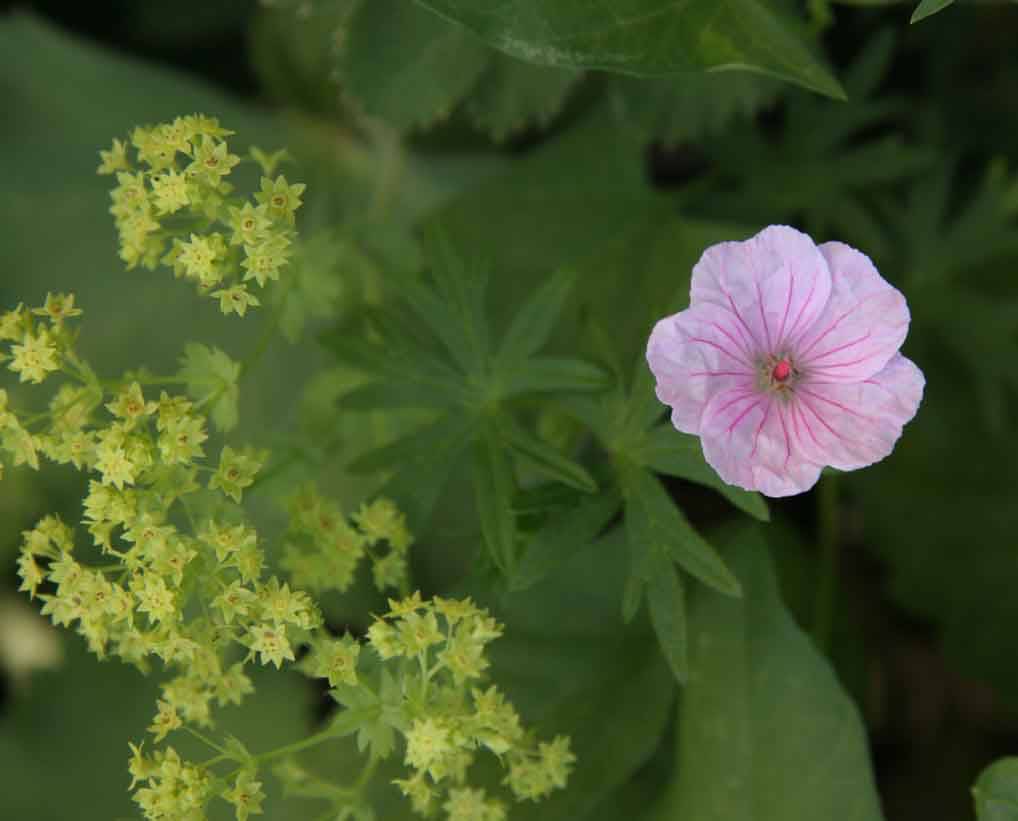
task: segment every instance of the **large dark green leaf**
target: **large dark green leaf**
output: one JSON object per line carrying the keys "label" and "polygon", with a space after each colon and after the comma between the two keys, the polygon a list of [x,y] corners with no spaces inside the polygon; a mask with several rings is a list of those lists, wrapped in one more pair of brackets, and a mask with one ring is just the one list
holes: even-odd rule
{"label": "large dark green leaf", "polygon": [[491,44],[513,56],[536,64],[569,68],[601,68],[639,76],[708,69],[749,69],[795,82],[829,96],[843,97],[840,86],[797,35],[798,21],[776,10],[768,0],[731,0],[722,4],[712,0],[689,0],[679,3],[668,0],[417,0],[422,4],[474,31]]}
{"label": "large dark green leaf", "polygon": [[582,74],[577,71],[539,66],[492,51],[490,64],[467,101],[466,108],[472,120],[499,141],[530,126],[544,126],[560,111],[573,87],[577,84]]}
{"label": "large dark green leaf", "polygon": [[747,120],[775,98],[778,84],[767,78],[739,72],[716,72],[699,74],[684,74],[661,78],[615,77],[608,88],[614,113],[625,123],[641,130],[648,140],[659,140],[668,146],[690,140],[704,139],[722,132],[735,123]]}
{"label": "large dark green leaf", "polygon": [[367,114],[382,118],[402,131],[428,125],[450,114],[454,106],[477,80],[487,65],[488,53],[483,44],[462,28],[450,25],[405,0],[369,0],[358,7],[345,31],[340,61],[340,75],[346,89]]}
{"label": "large dark green leaf", "polygon": [[841,689],[834,672],[782,606],[765,544],[756,531],[746,526],[715,539],[728,546],[723,553],[747,591],[742,599],[727,598],[702,587],[693,592],[690,617],[690,681],[682,691],[675,782],[648,821],[812,821],[837,818],[841,821],[879,821],[882,817],[871,771],[865,734],[857,709]]}

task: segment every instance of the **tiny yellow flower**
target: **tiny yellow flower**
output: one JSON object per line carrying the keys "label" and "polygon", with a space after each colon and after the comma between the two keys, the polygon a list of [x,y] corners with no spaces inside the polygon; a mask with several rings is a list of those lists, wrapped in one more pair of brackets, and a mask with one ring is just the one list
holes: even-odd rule
{"label": "tiny yellow flower", "polygon": [[12,359],[8,368],[18,374],[21,382],[29,381],[35,384],[42,383],[48,374],[59,369],[58,350],[47,331],[42,331],[38,335],[26,334],[21,344],[13,345],[11,349]]}

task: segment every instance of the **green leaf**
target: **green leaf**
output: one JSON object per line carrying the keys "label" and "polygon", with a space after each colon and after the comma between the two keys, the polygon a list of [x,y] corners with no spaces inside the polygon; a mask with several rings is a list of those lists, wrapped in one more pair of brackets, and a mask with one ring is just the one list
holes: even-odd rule
{"label": "green leaf", "polygon": [[721,534],[725,557],[736,572],[747,595],[736,600],[699,587],[692,595],[689,618],[690,680],[681,693],[677,740],[676,779],[648,821],[729,821],[736,818],[758,821],[814,821],[818,819],[880,821],[882,816],[870,766],[867,739],[857,708],[842,690],[831,667],[787,613],[780,600],[766,547],[756,528],[744,527]]}
{"label": "green leaf", "polygon": [[460,361],[462,369],[469,374],[481,375],[489,356],[489,325],[485,304],[488,276],[487,268],[478,263],[479,256],[468,261],[454,247],[446,231],[439,225],[429,226],[426,232],[426,249],[432,262],[431,273],[436,285],[436,296],[448,308],[454,342],[447,342],[451,354]]}
{"label": "green leaf", "polygon": [[859,236],[854,243],[872,253],[887,241],[884,220],[874,215],[874,198],[938,162],[938,156],[927,146],[902,139],[899,123],[907,117],[908,101],[887,94],[874,98],[876,87],[887,74],[894,52],[894,41],[887,31],[868,39],[846,72],[845,85],[851,99],[839,107],[805,94],[788,94],[784,112],[785,121],[779,140],[761,130],[735,129],[702,144],[702,149],[720,172],[723,182],[700,201],[687,203],[687,208],[725,214],[727,219],[753,228],[782,220],[794,221],[812,236]]}
{"label": "green leaf", "polygon": [[402,408],[435,409],[446,408],[455,403],[456,397],[439,390],[422,390],[420,385],[388,382],[372,382],[356,388],[342,395],[337,402],[343,410],[368,410]]}
{"label": "green leaf", "polygon": [[972,790],[978,821],[1015,821],[1018,817],[1018,758],[1010,757],[995,762],[981,772]]}
{"label": "green leaf", "polygon": [[914,24],[940,11],[953,4],[954,0],[922,0],[911,16],[910,23]]}
{"label": "green leaf", "polygon": [[474,445],[473,478],[476,505],[485,542],[493,561],[503,572],[510,573],[514,567],[516,550],[516,527],[512,504],[514,481],[510,465],[500,441],[494,422],[489,422]]}
{"label": "green leaf", "polygon": [[636,435],[641,435],[664,415],[667,408],[656,395],[656,381],[647,363],[645,355],[642,351],[634,369],[630,391],[626,405],[626,431]]}
{"label": "green leaf", "polygon": [[741,585],[718,554],[691,526],[685,516],[672,500],[658,479],[644,469],[632,467],[621,473],[626,501],[626,531],[631,546],[637,556],[649,554],[650,559],[637,566],[650,575],[657,566],[656,556],[668,557],[708,586],[728,596],[739,597],[742,593]]}
{"label": "green leaf", "polygon": [[[674,704],[675,682],[644,619],[624,628],[617,616],[625,575],[625,552],[620,528],[594,544],[593,553],[579,552],[542,581],[525,591],[494,600],[491,591],[467,589],[483,605],[489,606],[506,627],[505,635],[492,645],[492,680],[500,683],[526,720],[534,722],[542,739],[561,733],[570,735],[577,760],[567,789],[556,791],[545,800],[514,805],[510,816],[519,821],[560,821],[583,818],[605,797],[640,769],[659,746]],[[501,771],[490,771],[491,784],[502,780]]]}
{"label": "green leaf", "polygon": [[576,275],[573,271],[563,270],[552,275],[529,299],[517,312],[502,340],[495,358],[496,373],[521,366],[547,343],[567,299],[575,283]]}
{"label": "green leaf", "polygon": [[463,396],[463,383],[459,374],[448,364],[430,352],[426,346],[412,344],[414,340],[407,334],[401,337],[386,332],[379,343],[370,342],[365,338],[367,333],[362,327],[336,329],[322,338],[322,342],[336,357],[340,362],[360,372],[375,378],[381,378],[394,384],[413,385],[422,392],[439,392],[452,401]]}
{"label": "green leaf", "polygon": [[[385,452],[395,457],[394,461],[399,471],[387,481],[378,494],[398,501],[405,513],[412,529],[420,533],[429,522],[433,508],[462,454],[466,449],[474,435],[475,420],[456,414],[448,414],[426,429],[426,434],[417,433],[385,448]],[[379,451],[373,451],[376,457],[381,455]],[[371,456],[366,453],[364,462]]]}
{"label": "green leaf", "polygon": [[746,69],[788,80],[837,99],[845,98],[840,85],[798,36],[800,20],[776,11],[765,0],[733,0],[719,5],[715,0],[689,0],[679,3],[662,0],[613,0],[610,7],[587,0],[520,0],[508,4],[501,0],[418,0],[422,5],[469,28],[506,54],[541,65],[569,68],[596,68],[637,75],[653,75],[710,69]]}
{"label": "green leaf", "polygon": [[673,565],[667,560],[658,561],[650,578],[646,584],[646,589],[651,621],[663,652],[678,682],[683,685],[687,680],[689,672],[685,593],[681,577]]}
{"label": "green leaf", "polygon": [[493,51],[489,66],[468,99],[466,109],[475,124],[500,141],[531,126],[545,127],[561,109],[570,92],[582,77],[581,73],[576,71],[538,66]]}
{"label": "green leaf", "polygon": [[386,758],[395,747],[395,734],[392,727],[385,719],[381,698],[362,681],[356,686],[341,683],[330,691],[330,695],[340,704],[346,708],[335,717],[330,725],[330,731],[339,737],[356,733],[357,748],[361,753],[370,749],[372,755],[380,759]]}
{"label": "green leaf", "polygon": [[189,395],[194,398],[202,410],[208,408],[213,422],[220,431],[226,432],[235,427],[238,421],[239,381],[242,369],[241,364],[234,361],[221,350],[196,343],[188,343],[181,361],[180,378],[186,382]]}
{"label": "green leaf", "polygon": [[638,128],[648,141],[660,141],[667,145],[706,138],[722,132],[736,122],[745,121],[775,99],[778,84],[766,78],[746,73],[719,72],[699,74],[684,74],[666,78],[644,78],[614,77],[609,90],[615,115],[626,125]]}
{"label": "green leaf", "polygon": [[[515,161],[512,172],[492,179],[458,198],[437,217],[464,254],[481,256],[498,247],[498,253],[492,257],[491,305],[521,305],[544,284],[548,270],[573,269],[583,274],[565,305],[550,343],[575,345],[582,331],[581,318],[585,311],[608,329],[620,362],[629,363],[641,355],[654,322],[667,313],[680,289],[688,292],[688,274],[707,245],[752,233],[744,226],[713,223],[677,216],[674,204],[650,188],[642,162],[643,142],[633,129],[621,128],[611,113],[598,108],[583,121]],[[506,242],[506,236],[527,238],[525,242]]]}
{"label": "green leaf", "polygon": [[487,65],[488,53],[483,44],[461,27],[453,26],[406,0],[371,0],[359,4],[346,30],[339,61],[339,72],[346,91],[369,115],[382,118],[401,132],[427,126],[448,116],[481,75]]}
{"label": "green leaf", "polygon": [[598,489],[596,481],[584,467],[566,456],[553,445],[534,436],[527,431],[508,415],[503,415],[499,424],[499,433],[505,443],[547,478],[552,479],[587,493],[596,493]]}
{"label": "green leaf", "polygon": [[580,359],[563,357],[539,357],[529,360],[525,366],[502,375],[504,396],[509,397],[532,393],[587,391],[603,390],[610,385],[608,375],[598,366]]}
{"label": "green leaf", "polygon": [[624,623],[628,624],[632,622],[639,610],[645,590],[646,582],[635,573],[631,573],[628,577],[624,588],[622,600],[622,618]]}
{"label": "green leaf", "polygon": [[757,519],[765,522],[770,520],[770,514],[765,501],[758,493],[746,491],[725,483],[705,461],[699,438],[679,432],[670,424],[664,424],[649,432],[639,450],[628,455],[636,461],[660,473],[682,478],[717,490],[737,507]]}
{"label": "green leaf", "polygon": [[528,589],[542,580],[581,551],[591,546],[596,538],[617,513],[622,501],[616,490],[609,490],[583,499],[572,509],[554,515],[547,524],[532,537],[509,583],[510,590],[517,592]]}
{"label": "green leaf", "polygon": [[285,275],[288,284],[274,291],[280,295],[278,303],[280,330],[290,343],[297,343],[310,319],[328,319],[335,316],[344,288],[341,271],[348,266],[352,247],[325,233],[319,233],[297,244],[297,252],[287,268]]}

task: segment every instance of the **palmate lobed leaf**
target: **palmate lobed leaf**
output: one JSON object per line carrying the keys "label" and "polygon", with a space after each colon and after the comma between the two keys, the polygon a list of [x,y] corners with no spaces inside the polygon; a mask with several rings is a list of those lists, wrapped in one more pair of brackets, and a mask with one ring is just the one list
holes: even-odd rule
{"label": "palmate lobed leaf", "polygon": [[188,393],[202,408],[207,408],[218,431],[227,432],[233,429],[238,421],[239,388],[238,383],[242,370],[242,365],[234,361],[222,350],[197,343],[188,343],[185,348],[178,377],[186,383]]}
{"label": "palmate lobed leaf", "polygon": [[495,564],[506,575],[511,574],[515,564],[516,521],[512,508],[514,481],[509,460],[501,444],[499,435],[492,420],[483,426],[480,437],[474,442],[472,477],[476,507],[480,521],[482,534]]}
{"label": "palmate lobed leaf", "polygon": [[937,155],[926,146],[913,144],[903,139],[900,125],[908,115],[906,100],[876,93],[891,64],[895,42],[891,31],[879,32],[861,48],[844,74],[850,101],[837,107],[822,103],[806,94],[788,94],[785,110],[786,119],[779,140],[758,130],[730,131],[703,146],[718,168],[724,184],[706,192],[702,201],[689,200],[686,207],[705,208],[756,225],[792,220],[814,236],[852,239],[873,253],[887,243],[885,223],[876,212],[877,196],[933,166]]}
{"label": "palmate lobed leaf", "polygon": [[683,684],[687,683],[689,671],[689,658],[685,587],[680,575],[669,559],[659,555],[651,569],[651,576],[646,585],[646,594],[651,621],[663,653],[677,681]]}
{"label": "palmate lobed leaf", "polygon": [[610,523],[622,505],[621,497],[615,489],[609,488],[599,493],[587,495],[566,511],[559,512],[529,539],[526,549],[509,580],[510,591],[519,592],[528,589],[541,581],[582,551],[593,547],[597,537]]}
{"label": "palmate lobed leaf", "polygon": [[575,278],[566,274],[556,275],[523,306],[494,350],[485,303],[485,270],[465,263],[440,228],[429,231],[426,244],[432,264],[430,283],[398,271],[393,277],[402,301],[376,309],[367,321],[371,342],[353,328],[339,328],[324,339],[342,361],[364,373],[370,381],[339,398],[340,407],[359,410],[414,408],[435,411],[439,416],[432,424],[358,459],[351,469],[363,471],[392,468],[397,470],[383,489],[405,502],[412,528],[425,528],[436,500],[468,446],[473,445],[472,469],[475,507],[490,556],[503,573],[511,575],[517,552],[516,523],[512,503],[517,487],[511,455],[519,457],[547,477],[587,492],[597,491],[597,484],[585,468],[520,425],[505,401],[538,393],[598,389],[605,385],[605,375],[599,367],[582,360],[534,355],[545,345]]}
{"label": "palmate lobed leaf", "polygon": [[568,457],[553,445],[529,433],[508,414],[502,414],[499,420],[499,436],[516,454],[524,458],[530,465],[547,478],[587,493],[595,493],[598,489],[597,482],[583,466]]}
{"label": "palmate lobed leaf", "polygon": [[767,522],[771,519],[768,507],[762,496],[725,483],[705,461],[700,441],[697,437],[677,431],[669,422],[651,430],[647,435],[641,449],[632,454],[633,458],[656,472],[688,480],[716,490],[737,507],[759,521]]}
{"label": "palmate lobed leaf", "polygon": [[755,71],[797,83],[827,96],[844,98],[840,85],[798,36],[799,20],[776,10],[767,0],[740,0],[719,4],[712,0],[688,0],[682,4],[667,0],[429,0],[417,0],[422,5],[472,30],[492,45],[510,55],[536,64],[569,68],[595,68],[637,75],[658,75],[684,71],[738,69]]}
{"label": "palmate lobed leaf", "polygon": [[635,572],[650,582],[659,566],[659,558],[665,557],[677,564],[704,584],[726,595],[736,597],[743,595],[741,586],[715,550],[696,532],[656,477],[642,468],[633,467],[623,470],[621,480],[626,501],[626,529],[630,547],[634,554]]}

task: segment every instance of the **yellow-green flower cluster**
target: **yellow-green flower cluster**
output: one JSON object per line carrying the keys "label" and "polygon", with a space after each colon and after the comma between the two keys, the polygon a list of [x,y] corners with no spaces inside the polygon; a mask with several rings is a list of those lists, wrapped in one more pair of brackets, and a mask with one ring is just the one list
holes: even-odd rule
{"label": "yellow-green flower cluster", "polygon": [[[221,433],[235,425],[241,367],[220,351],[192,344],[179,374],[161,378],[142,372],[102,380],[75,351],[76,334],[66,321],[81,314],[72,295],[48,294],[44,305],[0,313],[0,359],[24,384],[60,378],[38,412],[14,412],[22,400],[0,389],[0,457],[38,469],[41,457],[72,466],[89,477],[80,520],[74,528],[50,515],[25,533],[17,562],[22,591],[42,601],[42,610],[55,624],[74,627],[98,656],[114,655],[146,672],[157,660],[167,672],[148,731],[160,748],[149,754],[132,744],[129,768],[133,798],[148,820],[202,821],[213,798],[229,802],[238,821],[263,812],[259,765],[282,760],[281,779],[298,794],[332,801],[338,817],[373,817],[365,789],[379,763],[402,737],[408,776],[395,782],[421,815],[442,811],[450,821],[503,821],[508,803],[468,783],[468,772],[478,754],[488,749],[505,768],[504,786],[517,801],[541,798],[565,784],[574,761],[567,738],[538,742],[496,687],[485,684],[487,644],[502,633],[501,625],[469,601],[404,597],[370,627],[366,647],[352,636],[327,636],[317,605],[301,588],[346,590],[366,558],[378,589],[409,589],[407,555],[413,540],[402,513],[386,498],[366,503],[348,517],[309,484],[292,497],[282,566],[291,573],[288,581],[266,574],[263,540],[239,505],[267,461],[267,454],[249,447],[222,446],[216,464],[206,464],[209,414]],[[265,177],[251,202],[235,198],[227,178],[237,163],[216,120],[196,115],[133,131],[129,144],[115,140],[98,171],[118,176],[112,204],[126,263],[154,267],[162,260],[219,302],[224,313],[243,313],[258,301],[247,285],[266,286],[286,264],[303,186]],[[253,756],[237,738],[207,739],[215,708],[240,702],[253,691],[246,665],[294,663],[300,646],[311,647],[299,666],[310,676],[325,678],[346,710],[330,728],[282,748]],[[351,787],[322,782],[285,755],[352,733],[372,751],[362,773]],[[165,740],[183,727],[218,753],[200,765],[186,761]],[[281,156],[253,151],[253,158],[271,175]],[[186,385],[189,395],[153,391],[152,385]]]}
{"label": "yellow-green flower cluster", "polygon": [[[192,114],[156,126],[135,128],[128,143],[115,139],[110,150],[100,152],[99,174],[115,175],[117,184],[111,193],[113,214],[119,234],[120,255],[130,269],[139,265],[153,270],[160,262],[172,267],[176,276],[195,282],[199,292],[218,300],[222,313],[242,315],[262,302],[249,288],[252,282],[263,289],[269,281],[278,280],[290,257],[294,237],[295,211],[300,207],[304,184],[290,184],[284,176],[262,176],[259,190],[250,199],[234,195],[234,185],[227,179],[242,159],[230,152],[226,138],[234,133],[221,127],[215,118]],[[266,174],[272,174],[278,159],[253,150],[252,156]]]}
{"label": "yellow-green flower cluster", "polygon": [[68,349],[73,342],[73,335],[65,323],[66,319],[78,316],[83,312],[74,306],[74,295],[48,294],[44,305],[28,311],[22,304],[0,316],[0,342],[9,343],[7,353],[0,353],[0,362],[7,362],[7,368],[17,374],[20,382],[41,383],[52,373],[60,370]]}
{"label": "yellow-green flower cluster", "polygon": [[488,664],[485,647],[502,633],[502,626],[469,600],[440,599],[424,600],[416,593],[400,601],[390,601],[390,610],[370,627],[367,640],[385,668],[394,670],[401,685],[401,703],[387,706],[390,713],[400,715],[394,726],[405,738],[404,762],[411,770],[408,777],[394,781],[418,813],[427,816],[441,807],[450,821],[473,819],[500,821],[508,816],[505,804],[482,789],[467,787],[468,771],[481,750],[492,752],[507,771],[504,782],[517,801],[540,799],[565,785],[574,761],[568,738],[558,737],[550,742],[540,742],[522,726],[518,713],[494,685],[481,686]]}
{"label": "yellow-green flower cluster", "polygon": [[[65,370],[87,378],[88,368],[76,358],[73,348],[76,335],[65,321],[82,313],[75,305],[74,295],[48,293],[42,306],[30,310],[22,305],[0,315],[0,343],[7,343],[7,352],[0,351],[0,362],[6,362],[9,370],[17,374],[20,382],[39,384],[58,371]],[[14,466],[24,464],[38,470],[40,452],[59,462],[71,462],[80,467],[82,455],[91,445],[80,432],[101,397],[94,389],[64,385],[50,401],[49,412],[42,414],[52,425],[45,436],[31,432],[32,423],[40,420],[21,417],[10,408],[8,393],[0,388],[0,452],[12,457]],[[3,475],[3,462],[0,462],[0,479]]]}
{"label": "yellow-green flower cluster", "polygon": [[407,553],[413,541],[403,515],[390,500],[382,498],[361,506],[348,520],[335,503],[322,497],[313,484],[307,484],[291,499],[288,538],[281,564],[289,573],[298,586],[317,592],[329,590],[346,591],[352,584],[357,567],[365,556],[371,561],[373,581],[380,591],[390,590],[405,591],[408,584]]}
{"label": "yellow-green flower cluster", "polygon": [[129,767],[132,777],[132,790],[137,783],[144,784],[134,792],[134,799],[148,819],[175,819],[197,821],[205,818],[205,806],[214,793],[214,780],[205,768],[184,761],[172,747],[158,751],[150,758],[146,758],[140,749],[132,746],[132,757]]}

